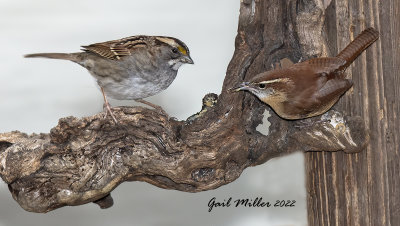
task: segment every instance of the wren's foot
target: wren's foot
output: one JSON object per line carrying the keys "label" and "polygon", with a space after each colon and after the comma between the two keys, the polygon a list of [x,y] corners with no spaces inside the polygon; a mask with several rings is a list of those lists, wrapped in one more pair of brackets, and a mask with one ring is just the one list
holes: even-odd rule
{"label": "wren's foot", "polygon": [[138,99],[136,100],[135,101],[149,106],[157,110],[157,112],[158,110],[160,114],[169,115],[159,106],[149,102],[142,99]]}

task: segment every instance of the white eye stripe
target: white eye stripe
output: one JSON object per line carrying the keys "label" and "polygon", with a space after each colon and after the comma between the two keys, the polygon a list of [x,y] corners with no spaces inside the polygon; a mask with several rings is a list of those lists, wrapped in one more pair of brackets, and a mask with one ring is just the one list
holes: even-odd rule
{"label": "white eye stripe", "polygon": [[280,79],[269,80],[260,82],[257,84],[268,84],[280,82],[288,82],[291,80],[288,78],[278,78]]}

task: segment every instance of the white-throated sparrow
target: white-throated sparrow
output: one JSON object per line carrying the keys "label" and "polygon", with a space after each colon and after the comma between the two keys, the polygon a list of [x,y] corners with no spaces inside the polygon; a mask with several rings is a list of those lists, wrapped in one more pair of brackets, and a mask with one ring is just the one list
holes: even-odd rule
{"label": "white-throated sparrow", "polygon": [[25,57],[39,57],[68,60],[72,61],[86,68],[96,80],[102,92],[107,110],[110,114],[115,122],[117,121],[111,110],[110,106],[107,100],[107,96],[119,100],[135,100],[139,102],[147,104],[153,107],[158,107],[148,102],[141,99],[155,95],[168,87],[176,77],[179,67],[183,64],[193,64],[188,47],[181,41],[175,38],[160,36],[142,36],[133,36],[117,40],[110,41],[83,46],[83,52],[71,53],[38,53],[25,55]]}

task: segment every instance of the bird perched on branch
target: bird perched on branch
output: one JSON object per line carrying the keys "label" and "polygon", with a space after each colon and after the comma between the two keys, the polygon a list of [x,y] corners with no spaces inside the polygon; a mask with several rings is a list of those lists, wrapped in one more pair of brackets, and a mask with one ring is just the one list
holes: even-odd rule
{"label": "bird perched on branch", "polygon": [[115,122],[117,121],[108,102],[107,97],[120,100],[134,100],[151,106],[159,109],[159,107],[141,99],[157,94],[165,89],[172,83],[176,76],[178,70],[182,64],[193,64],[188,47],[181,41],[175,38],[160,36],[133,36],[126,38],[83,46],[83,52],[71,53],[38,53],[25,55],[25,57],[40,57],[56,59],[69,60],[85,67],[96,80],[104,97],[105,107]]}
{"label": "bird perched on branch", "polygon": [[346,78],[345,71],[350,64],[367,48],[379,38],[379,32],[373,28],[368,28],[360,34],[343,50],[335,57],[327,57],[315,58],[299,63],[293,65],[285,69],[278,69],[258,74],[254,78],[247,82],[242,83],[239,87],[231,89],[234,91],[246,90],[257,96],[263,102],[269,105],[281,118],[294,120],[311,117],[323,114],[331,108],[338,100],[352,85],[352,81]]}

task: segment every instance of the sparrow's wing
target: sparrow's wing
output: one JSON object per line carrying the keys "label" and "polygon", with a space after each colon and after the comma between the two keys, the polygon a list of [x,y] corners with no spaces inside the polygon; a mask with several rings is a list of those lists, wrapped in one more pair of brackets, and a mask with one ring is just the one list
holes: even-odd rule
{"label": "sparrow's wing", "polygon": [[113,60],[119,60],[125,56],[129,56],[134,49],[147,46],[147,36],[132,36],[122,39],[104,42],[92,44],[87,46],[82,46],[83,50],[87,52],[91,52],[99,55],[105,58]]}

